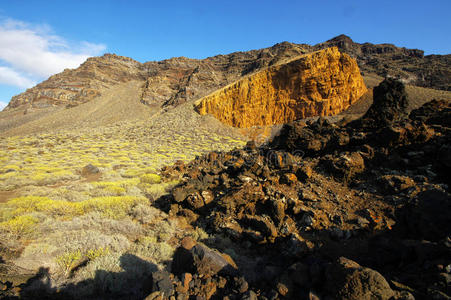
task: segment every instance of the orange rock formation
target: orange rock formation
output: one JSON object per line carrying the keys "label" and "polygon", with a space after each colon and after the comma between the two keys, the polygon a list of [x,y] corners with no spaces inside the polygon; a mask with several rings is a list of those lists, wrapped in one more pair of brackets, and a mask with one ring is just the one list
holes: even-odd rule
{"label": "orange rock formation", "polygon": [[239,80],[234,83],[199,100],[196,105],[196,110],[201,114],[211,114],[224,123],[237,127],[245,128],[258,125],[282,124],[296,119],[314,116],[334,115],[346,109],[360,98],[367,91],[356,61],[346,54],[340,53],[337,48],[333,47],[304,55],[284,64],[273,66]]}

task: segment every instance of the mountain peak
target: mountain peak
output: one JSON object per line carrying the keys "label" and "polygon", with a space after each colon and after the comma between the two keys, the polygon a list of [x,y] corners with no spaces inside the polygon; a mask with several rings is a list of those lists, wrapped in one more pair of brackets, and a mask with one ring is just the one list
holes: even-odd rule
{"label": "mountain peak", "polygon": [[340,34],[342,35],[339,35],[327,41],[328,42],[338,41],[342,41],[352,43],[354,43],[352,39],[348,36],[344,34]]}

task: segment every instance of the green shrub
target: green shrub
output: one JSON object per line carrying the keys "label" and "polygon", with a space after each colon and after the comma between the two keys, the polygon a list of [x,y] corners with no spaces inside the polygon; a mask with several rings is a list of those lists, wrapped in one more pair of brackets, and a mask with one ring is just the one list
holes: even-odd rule
{"label": "green shrub", "polygon": [[82,252],[79,250],[71,252],[66,252],[56,258],[56,262],[57,264],[64,273],[67,276],[70,272],[80,261],[83,257]]}
{"label": "green shrub", "polygon": [[109,248],[107,247],[100,247],[102,248],[92,249],[88,250],[85,254],[85,255],[89,261],[91,261],[99,257],[101,257],[109,254],[110,252]]}
{"label": "green shrub", "polygon": [[38,221],[37,219],[31,216],[27,215],[23,215],[21,216],[17,216],[9,220],[0,223],[0,230],[4,231],[8,233],[17,238],[25,236],[30,234],[34,231],[36,224]]}
{"label": "green shrub", "polygon": [[161,177],[157,174],[147,173],[149,174],[145,174],[141,175],[140,179],[142,183],[156,184],[161,182]]}
{"label": "green shrub", "polygon": [[146,257],[150,259],[156,263],[160,264],[171,259],[173,255],[175,250],[168,243],[164,242],[157,242],[157,238],[152,236],[147,236],[140,239],[137,245],[135,245],[134,250],[137,254]]}

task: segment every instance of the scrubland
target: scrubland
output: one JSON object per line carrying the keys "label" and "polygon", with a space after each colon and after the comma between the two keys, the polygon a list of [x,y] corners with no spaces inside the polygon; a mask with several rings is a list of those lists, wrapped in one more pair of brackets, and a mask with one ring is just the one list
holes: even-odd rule
{"label": "scrubland", "polygon": [[[207,128],[187,131],[168,128],[163,131],[147,130],[142,124],[123,123],[101,128],[44,133],[32,136],[0,137],[0,256],[31,274],[39,268],[48,268],[54,286],[91,280],[94,285],[107,289],[118,288],[117,284],[124,280],[105,279],[100,274],[119,274],[128,264],[123,260],[128,257],[132,260],[138,258],[150,263],[134,264],[137,277],[145,276],[155,268],[163,268],[171,258],[178,240],[187,234],[197,239],[204,239],[208,236],[203,230],[180,223],[180,219],[172,218],[153,206],[153,201],[164,194],[179,181],[160,178],[159,169],[178,160],[189,161],[199,155],[212,150],[227,150],[243,146],[245,142],[231,136],[208,132]],[[90,172],[82,171],[87,164],[96,167]],[[127,271],[128,276],[134,272]]]}

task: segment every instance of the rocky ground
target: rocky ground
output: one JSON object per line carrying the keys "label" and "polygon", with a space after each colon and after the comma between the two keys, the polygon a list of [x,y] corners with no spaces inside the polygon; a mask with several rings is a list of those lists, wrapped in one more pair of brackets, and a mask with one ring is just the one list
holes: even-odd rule
{"label": "rocky ground", "polygon": [[[154,200],[152,206],[164,211],[168,216],[206,231],[209,236],[197,241],[188,236],[175,241],[179,246],[165,268],[153,271],[141,282],[127,281],[133,265],[144,264],[141,260],[122,256],[123,271],[119,273],[97,272],[96,277],[120,276],[126,283],[120,291],[100,288],[88,295],[93,298],[122,298],[175,299],[450,299],[449,287],[451,267],[450,236],[451,207],[450,196],[451,138],[450,134],[451,106],[446,101],[432,101],[408,114],[406,92],[403,84],[393,80],[386,80],[374,89],[374,103],[363,117],[351,122],[342,121],[333,124],[323,118],[313,121],[298,121],[285,125],[278,136],[260,148],[250,141],[245,148],[227,152],[211,152],[186,164],[180,161],[161,170],[161,177],[181,181],[170,193]],[[58,287],[51,286],[48,271],[43,269],[25,283],[16,287],[10,282],[1,282],[1,296],[7,298],[71,298],[90,281]]]}

